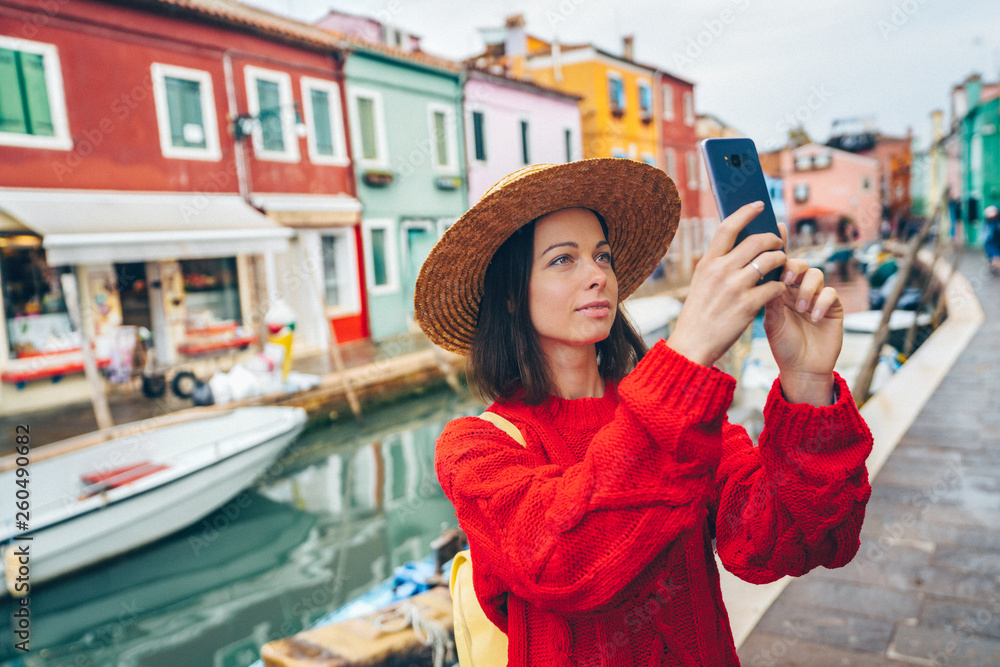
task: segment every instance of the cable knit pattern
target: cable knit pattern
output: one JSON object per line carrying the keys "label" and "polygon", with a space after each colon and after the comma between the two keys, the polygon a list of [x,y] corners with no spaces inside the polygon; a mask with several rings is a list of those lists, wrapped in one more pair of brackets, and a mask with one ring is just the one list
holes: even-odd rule
{"label": "cable knit pattern", "polygon": [[842,379],[838,377],[839,402],[826,408],[786,403],[776,382],[769,396],[759,447],[754,447],[744,430],[724,420],[736,383],[729,375],[690,362],[660,341],[621,383],[608,382],[604,397],[569,400],[554,398],[536,407],[514,401],[489,407],[519,427],[527,442],[525,449],[495,426],[477,417],[452,420],[437,442],[437,474],[471,543],[476,594],[489,618],[509,635],[509,665],[738,665],[712,550],[712,537],[725,567],[747,581],[763,583],[787,574],[799,575],[819,565],[836,568],[849,562],[858,549],[860,529],[870,489],[864,464],[872,438]]}

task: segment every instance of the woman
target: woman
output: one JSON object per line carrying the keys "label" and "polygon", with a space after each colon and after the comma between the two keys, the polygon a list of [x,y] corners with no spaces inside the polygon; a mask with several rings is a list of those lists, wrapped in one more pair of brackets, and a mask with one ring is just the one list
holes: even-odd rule
{"label": "woman", "polygon": [[[822,273],[785,256],[775,235],[753,235],[733,249],[736,235],[763,207],[746,206],[724,221],[692,276],[689,294],[671,336],[647,351],[620,311],[620,302],[641,284],[664,254],[676,228],[680,208],[674,185],[661,170],[630,160],[598,159],[524,168],[497,184],[443,236],[424,264],[416,288],[417,319],[432,342],[469,357],[470,383],[496,402],[488,408],[516,425],[527,445],[523,447],[495,425],[474,417],[452,420],[437,442],[437,474],[470,541],[476,594],[488,617],[507,633],[509,665],[738,665],[713,555],[712,539],[726,568],[748,581],[763,583],[821,566],[842,567],[855,555],[869,489],[864,463],[872,439],[842,379],[832,372],[842,341],[842,309],[836,291],[824,286]],[[765,330],[780,370],[765,407],[765,427],[755,448],[743,429],[725,421],[736,381],[711,367],[766,304]],[[764,274],[781,265],[787,266],[783,281],[757,284]]]}

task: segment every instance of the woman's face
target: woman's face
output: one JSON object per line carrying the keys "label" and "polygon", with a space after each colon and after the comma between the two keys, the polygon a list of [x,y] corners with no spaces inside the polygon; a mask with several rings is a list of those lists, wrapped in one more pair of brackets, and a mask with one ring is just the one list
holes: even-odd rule
{"label": "woman's face", "polygon": [[532,262],[529,285],[529,307],[531,319],[543,351],[549,356],[561,347],[591,345],[607,338],[616,314],[619,287],[611,264],[611,250],[597,217],[588,209],[570,208],[556,211],[539,218],[535,225]]}

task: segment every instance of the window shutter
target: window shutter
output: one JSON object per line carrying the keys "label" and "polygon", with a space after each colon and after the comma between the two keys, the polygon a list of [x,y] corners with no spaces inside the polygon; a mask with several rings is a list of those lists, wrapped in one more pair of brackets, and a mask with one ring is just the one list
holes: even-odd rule
{"label": "window shutter", "polygon": [[[330,156],[334,154],[330,116],[329,96],[325,91],[311,90],[310,95],[311,99],[316,147],[318,154]],[[324,237],[324,243],[327,238],[333,237]]]}

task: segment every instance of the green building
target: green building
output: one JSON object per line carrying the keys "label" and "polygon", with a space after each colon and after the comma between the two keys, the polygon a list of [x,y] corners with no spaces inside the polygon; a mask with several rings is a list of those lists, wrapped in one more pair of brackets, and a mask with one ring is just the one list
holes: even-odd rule
{"label": "green building", "polygon": [[983,209],[992,205],[1000,206],[1000,101],[997,84],[984,84],[978,75],[973,75],[953,90],[954,129],[959,143],[959,171],[961,183],[962,218],[967,226],[969,242],[982,244]]}
{"label": "green building", "polygon": [[[420,266],[441,234],[468,209],[462,102],[465,74],[463,66],[416,50],[407,50],[404,39],[396,47],[344,34],[345,45],[350,51],[345,63],[347,117],[358,196],[363,206],[362,242],[371,339],[384,343],[413,330],[413,291]],[[342,30],[333,12],[318,24],[329,30]]]}

